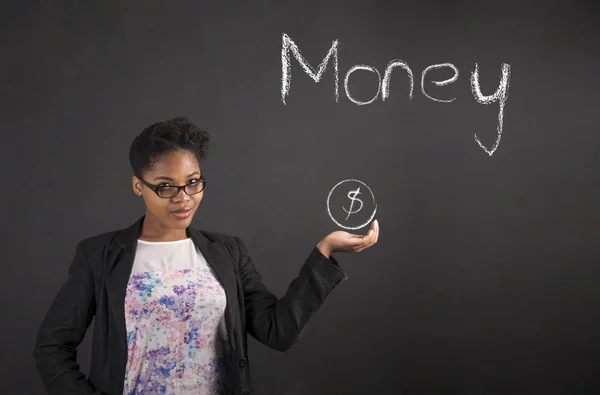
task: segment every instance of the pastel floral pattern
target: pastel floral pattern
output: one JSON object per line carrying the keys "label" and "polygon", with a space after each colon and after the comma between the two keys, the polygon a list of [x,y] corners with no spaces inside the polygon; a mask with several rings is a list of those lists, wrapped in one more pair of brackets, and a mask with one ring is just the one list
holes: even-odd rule
{"label": "pastel floral pattern", "polygon": [[223,318],[226,302],[225,292],[209,267],[159,272],[144,272],[132,274],[128,283],[125,300],[125,311],[127,331],[128,356],[123,394],[225,395],[230,393],[229,376],[230,345],[226,335]]}

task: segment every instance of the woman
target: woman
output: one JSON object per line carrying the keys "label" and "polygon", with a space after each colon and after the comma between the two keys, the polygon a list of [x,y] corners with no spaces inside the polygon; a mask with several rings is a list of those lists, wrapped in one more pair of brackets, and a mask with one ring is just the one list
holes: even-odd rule
{"label": "woman", "polygon": [[[337,231],[326,236],[314,247],[284,296],[280,300],[264,286],[244,243],[237,237],[191,228],[191,221],[202,200],[206,182],[200,166],[207,154],[209,135],[183,117],[149,125],[133,142],[129,156],[134,194],[142,197],[147,212],[130,227],[86,238],[77,244],[67,279],[58,293],[39,329],[34,354],[37,367],[48,394],[251,394],[250,364],[247,352],[247,333],[271,348],[282,351],[289,349],[300,337],[310,318],[337,284],[347,278],[332,253],[339,252],[358,252],[376,243],[379,234],[375,220],[366,236]],[[80,371],[76,359],[76,348],[82,340],[93,318],[94,322],[91,365],[89,379]]]}

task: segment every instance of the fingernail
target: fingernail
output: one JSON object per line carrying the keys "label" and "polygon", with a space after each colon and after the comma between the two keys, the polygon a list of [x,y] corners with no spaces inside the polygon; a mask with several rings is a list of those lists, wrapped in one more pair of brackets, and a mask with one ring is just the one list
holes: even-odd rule
{"label": "fingernail", "polygon": [[379,228],[378,221],[379,220],[375,220],[375,227],[378,228]]}

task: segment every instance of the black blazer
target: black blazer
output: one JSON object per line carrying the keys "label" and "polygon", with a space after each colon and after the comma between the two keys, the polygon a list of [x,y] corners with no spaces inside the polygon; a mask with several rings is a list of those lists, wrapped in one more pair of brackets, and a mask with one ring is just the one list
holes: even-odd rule
{"label": "black blazer", "polygon": [[[124,309],[124,298],[134,259],[137,243],[145,215],[129,227],[87,238],[77,243],[68,278],[59,291],[42,323],[37,336],[34,353],[36,365],[48,394],[63,395],[67,394],[122,395],[127,358],[126,327]],[[190,226],[186,231],[214,271],[225,291],[227,300],[225,314],[226,324],[232,344],[232,364],[235,395],[250,394],[252,386],[247,348],[247,333],[272,349],[284,351],[290,348],[300,337],[310,318],[340,281],[348,279],[332,255],[328,260],[315,246],[296,277],[291,283],[285,295],[280,300],[266,288],[242,240],[237,237],[195,229]],[[82,373],[76,360],[77,349],[93,319],[94,323],[91,364],[89,378]]]}

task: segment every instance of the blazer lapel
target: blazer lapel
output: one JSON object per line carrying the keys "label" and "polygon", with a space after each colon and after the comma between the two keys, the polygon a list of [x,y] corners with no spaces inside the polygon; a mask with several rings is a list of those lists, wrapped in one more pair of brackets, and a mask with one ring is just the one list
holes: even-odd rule
{"label": "blazer lapel", "polygon": [[191,227],[187,228],[188,233],[214,272],[216,277],[225,291],[227,303],[226,304],[225,315],[226,325],[232,348],[236,350],[236,324],[235,313],[236,309],[231,306],[238,302],[236,296],[237,287],[236,279],[233,271],[231,259],[228,254],[226,247],[221,239],[210,240],[200,231]]}
{"label": "blazer lapel", "polygon": [[108,301],[112,317],[119,335],[119,338],[123,340],[120,345],[127,351],[126,338],[126,325],[124,311],[124,302],[126,291],[134,261],[138,238],[141,233],[144,215],[131,226],[123,230],[117,235],[111,248],[107,260],[107,271],[105,277]]}
{"label": "blazer lapel", "polygon": [[[122,340],[121,345],[126,353],[127,347],[127,339],[124,306],[127,285],[130,277],[134,261],[138,238],[141,233],[144,215],[133,224],[120,232],[115,238],[113,246],[108,253],[105,281],[108,297],[108,302],[119,336]],[[236,301],[236,279],[233,271],[228,253],[221,239],[210,240],[200,231],[189,226],[186,230],[187,235],[192,238],[195,245],[202,253],[208,264],[212,268],[225,291],[227,300],[225,315],[226,325],[233,349],[236,350],[235,328],[236,320],[232,306]]]}

